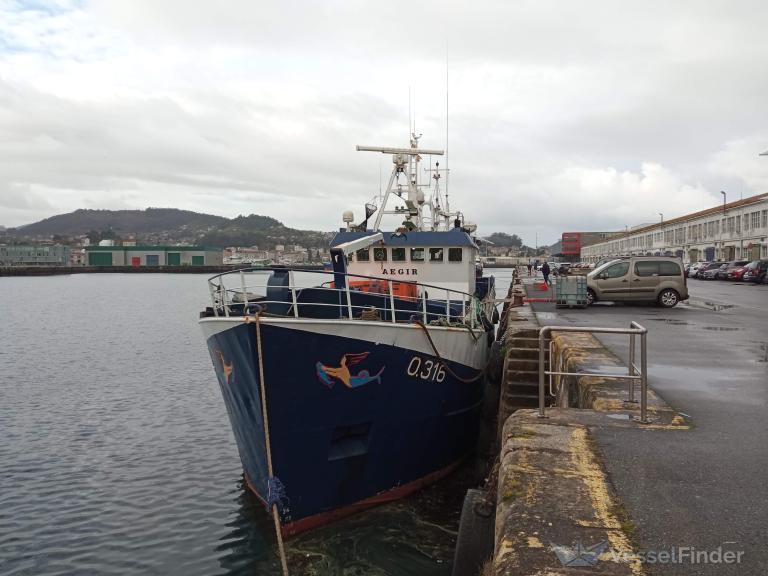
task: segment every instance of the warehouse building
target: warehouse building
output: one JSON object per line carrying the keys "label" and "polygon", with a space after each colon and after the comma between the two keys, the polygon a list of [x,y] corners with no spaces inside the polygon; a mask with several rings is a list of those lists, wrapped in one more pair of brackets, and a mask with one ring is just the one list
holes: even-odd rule
{"label": "warehouse building", "polygon": [[87,264],[93,266],[213,266],[222,264],[222,250],[197,246],[139,246],[89,246],[85,248],[87,255]]}
{"label": "warehouse building", "polygon": [[680,257],[686,262],[719,260],[728,261],[740,259],[749,260],[768,258],[768,192],[655,224],[639,227],[609,240],[581,248],[581,260],[592,262],[608,257],[634,255],[657,255],[666,254]]}
{"label": "warehouse building", "polygon": [[579,261],[581,254],[581,249],[586,246],[592,245],[623,234],[620,232],[563,232],[561,238],[561,253],[565,261],[572,262]]}
{"label": "warehouse building", "polygon": [[0,248],[0,266],[66,266],[70,264],[70,247],[58,245],[46,246],[22,245],[2,245]]}

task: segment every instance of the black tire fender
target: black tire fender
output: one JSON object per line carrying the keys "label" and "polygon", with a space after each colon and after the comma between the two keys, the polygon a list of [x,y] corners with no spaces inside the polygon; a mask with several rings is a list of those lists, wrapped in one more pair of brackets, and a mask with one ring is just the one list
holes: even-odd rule
{"label": "black tire fender", "polygon": [[495,510],[494,505],[488,502],[483,491],[476,489],[469,489],[465,495],[460,520],[453,565],[452,576],[478,576],[484,563],[493,556],[495,536]]}

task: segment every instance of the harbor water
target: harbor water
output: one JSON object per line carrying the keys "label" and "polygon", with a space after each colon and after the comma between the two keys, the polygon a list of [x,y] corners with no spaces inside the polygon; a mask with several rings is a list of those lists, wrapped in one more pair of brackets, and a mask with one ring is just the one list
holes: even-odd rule
{"label": "harbor water", "polygon": [[[198,312],[208,304],[205,276],[156,274],[82,274],[66,276],[0,278],[0,575],[121,574],[205,575],[218,574],[280,574],[272,525],[262,506],[244,489],[241,466],[223,402],[197,322]],[[403,501],[381,506],[288,541],[287,545],[292,574],[343,575],[449,575],[462,497],[472,480],[470,467]],[[506,294],[510,270],[492,270],[498,279],[497,294]]]}

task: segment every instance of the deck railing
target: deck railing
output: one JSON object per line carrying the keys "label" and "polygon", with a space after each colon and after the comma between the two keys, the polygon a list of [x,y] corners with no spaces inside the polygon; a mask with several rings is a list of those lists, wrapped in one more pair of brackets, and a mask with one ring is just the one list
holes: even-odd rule
{"label": "deck railing", "polygon": [[[374,320],[392,323],[419,320],[426,324],[432,323],[461,324],[474,328],[482,327],[481,313],[485,312],[487,318],[494,304],[481,302],[477,297],[468,293],[439,286],[346,273],[342,274],[329,271],[257,268],[227,272],[209,278],[209,286],[213,316],[241,316],[252,313],[256,303],[270,315],[298,318],[334,318],[350,320]],[[287,275],[287,283],[269,285],[269,279],[276,273]]]}

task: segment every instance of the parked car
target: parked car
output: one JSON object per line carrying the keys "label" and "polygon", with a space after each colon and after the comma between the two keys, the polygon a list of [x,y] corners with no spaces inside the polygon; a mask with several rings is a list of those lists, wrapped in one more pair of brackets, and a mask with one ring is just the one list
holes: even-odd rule
{"label": "parked car", "polygon": [[699,271],[699,278],[706,280],[716,280],[720,274],[724,272],[728,265],[727,263],[718,263],[717,262],[718,266],[711,266],[707,268],[704,272]]}
{"label": "parked car", "polygon": [[697,261],[699,262],[692,263],[689,269],[689,273],[688,277],[691,278],[696,278],[698,272],[700,268],[704,265],[708,263],[707,261]]}
{"label": "parked car", "polygon": [[560,263],[557,267],[557,274],[562,275],[566,275],[570,272],[571,264],[569,263]]}
{"label": "parked car", "polygon": [[645,302],[654,301],[665,307],[674,307],[679,301],[689,299],[688,290],[680,259],[675,257],[651,257],[633,256],[614,261],[590,272],[587,276],[587,299],[589,304],[600,301]]}
{"label": "parked car", "polygon": [[744,264],[746,265],[738,266],[733,268],[728,271],[728,280],[735,281],[742,281],[745,273],[747,269],[748,264]]}
{"label": "parked car", "polygon": [[695,263],[691,266],[689,277],[694,278],[698,276],[699,271],[704,271],[710,262],[708,261],[703,261]]}
{"label": "parked car", "polygon": [[695,278],[700,279],[704,279],[704,274],[709,270],[713,269],[717,269],[724,263],[717,261],[719,262],[705,262],[699,266],[696,273]]}
{"label": "parked car", "polygon": [[729,262],[727,268],[718,274],[717,279],[723,280],[727,280],[729,278],[729,274],[732,269],[738,268],[747,265],[750,261],[742,260],[733,261]]}
{"label": "parked car", "polygon": [[698,278],[699,272],[703,272],[709,264],[713,262],[710,260],[704,260],[691,264],[691,268],[688,274],[688,278]]}
{"label": "parked car", "polygon": [[752,262],[747,265],[747,269],[744,273],[743,280],[749,282],[757,283],[757,284],[766,282],[768,267],[768,259],[763,259],[761,260],[757,260]]}

